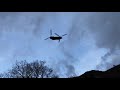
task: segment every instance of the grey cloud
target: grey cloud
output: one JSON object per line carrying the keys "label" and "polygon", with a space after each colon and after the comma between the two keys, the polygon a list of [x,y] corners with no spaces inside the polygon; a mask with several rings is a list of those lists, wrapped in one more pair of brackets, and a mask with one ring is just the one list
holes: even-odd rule
{"label": "grey cloud", "polygon": [[120,13],[118,12],[103,12],[99,13],[93,13],[93,16],[92,14],[88,21],[89,24],[88,25],[89,30],[94,34],[94,38],[96,42],[96,45],[100,48],[104,48],[108,49],[108,53],[107,53],[102,57],[102,61],[100,65],[96,66],[99,67],[97,66],[101,67],[101,66],[106,68],[106,69],[110,68],[110,65],[112,68],[112,64],[120,64],[119,60],[114,60],[114,59],[111,61],[109,61],[110,57],[112,60],[112,57],[110,56],[114,55],[115,51],[120,49],[120,39],[119,41],[120,35]]}
{"label": "grey cloud", "polygon": [[[72,52],[72,50],[77,50],[78,48],[77,44],[79,44],[80,43],[82,38],[89,39],[89,35],[95,40],[96,44],[96,46],[100,48],[104,48],[108,49],[108,53],[106,53],[102,58],[102,62],[98,65],[108,68],[112,66],[112,64],[116,64],[120,63],[118,58],[117,57],[119,56],[113,56],[117,58],[111,58],[114,59],[110,62],[108,62],[110,57],[111,57],[115,54],[117,49],[120,49],[120,39],[119,41],[120,35],[120,13],[118,12],[104,12],[96,13],[98,12],[91,13],[93,12],[81,13],[76,13],[72,14],[72,13],[65,14],[61,14],[57,12],[50,12],[52,13],[46,12],[47,13],[43,12],[33,13],[31,12],[27,13],[23,12],[19,13],[20,12],[15,13],[11,12],[12,13],[6,12],[8,13],[1,12],[0,15],[0,31],[1,35],[0,36],[5,35],[2,33],[5,33],[10,30],[19,31],[23,30],[26,36],[25,39],[25,41],[30,40],[29,36],[27,39],[27,36],[29,33],[31,38],[40,37],[43,35],[43,29],[42,27],[43,25],[47,27],[49,26],[45,25],[47,21],[53,25],[56,30],[60,28],[55,25],[60,24],[61,24],[59,21],[68,17],[71,19],[70,21],[67,29],[66,32],[68,31],[68,36],[67,40],[60,43],[58,47],[60,49],[58,49],[62,54],[65,58],[64,59],[60,58],[59,60],[55,60],[57,61],[57,65],[56,66],[60,63],[60,65],[63,65],[66,69],[67,70],[66,75],[70,75],[75,73],[75,66],[74,68],[75,63],[79,60],[74,55]],[[14,47],[16,52],[12,51],[13,52],[15,53],[15,56],[22,53],[23,52],[19,52],[20,49],[25,47],[27,52],[31,55],[34,50],[30,49],[32,46],[28,45],[32,42],[28,41],[27,43],[26,41],[26,48],[23,43],[23,46],[18,46]],[[10,47],[11,49],[9,50],[12,50],[12,47]],[[33,34],[31,36],[30,32],[31,33]],[[62,30],[61,33],[63,33]],[[28,51],[31,50],[31,52]],[[118,50],[117,54],[119,52]],[[16,54],[17,51],[18,54]]]}

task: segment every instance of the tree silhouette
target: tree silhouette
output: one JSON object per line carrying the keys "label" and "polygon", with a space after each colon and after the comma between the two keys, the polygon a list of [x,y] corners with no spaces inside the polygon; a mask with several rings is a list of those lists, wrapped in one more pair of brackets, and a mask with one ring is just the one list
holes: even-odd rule
{"label": "tree silhouette", "polygon": [[58,78],[59,76],[54,73],[52,68],[50,68],[46,66],[45,65],[45,61],[39,61],[37,60],[30,63],[28,63],[25,59],[24,61],[16,62],[15,65],[11,68],[13,69],[7,70],[9,71],[2,74],[0,74],[0,77],[3,78]]}

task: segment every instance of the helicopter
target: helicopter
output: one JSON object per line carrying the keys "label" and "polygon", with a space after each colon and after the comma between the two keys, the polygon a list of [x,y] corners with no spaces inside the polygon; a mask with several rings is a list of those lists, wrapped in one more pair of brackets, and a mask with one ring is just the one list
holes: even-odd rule
{"label": "helicopter", "polygon": [[65,34],[61,36],[56,33],[53,33],[58,36],[52,36],[52,30],[50,30],[50,37],[46,38],[45,40],[49,39],[54,40],[59,40],[60,43],[60,39],[61,40],[63,36],[68,35],[66,34]]}

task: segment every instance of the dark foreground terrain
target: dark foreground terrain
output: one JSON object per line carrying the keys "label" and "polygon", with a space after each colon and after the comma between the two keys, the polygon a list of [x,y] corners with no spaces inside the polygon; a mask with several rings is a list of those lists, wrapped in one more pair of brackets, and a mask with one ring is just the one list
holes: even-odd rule
{"label": "dark foreground terrain", "polygon": [[76,78],[120,78],[120,65],[116,65],[118,66],[115,66],[112,68],[106,71],[98,71],[94,70],[86,72],[80,76]]}

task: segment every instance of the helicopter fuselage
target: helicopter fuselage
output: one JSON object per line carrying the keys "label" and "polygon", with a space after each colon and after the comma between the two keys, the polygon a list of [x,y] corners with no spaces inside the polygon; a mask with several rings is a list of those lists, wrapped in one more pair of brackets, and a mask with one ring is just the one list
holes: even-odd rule
{"label": "helicopter fuselage", "polygon": [[55,40],[59,40],[63,38],[61,37],[57,37],[51,36],[50,39]]}
{"label": "helicopter fuselage", "polygon": [[56,33],[53,33],[58,36],[52,36],[52,30],[50,30],[50,37],[46,38],[45,40],[49,39],[54,40],[58,40],[60,43],[60,39],[61,40],[63,36],[67,35],[68,34],[61,35],[61,36]]}

